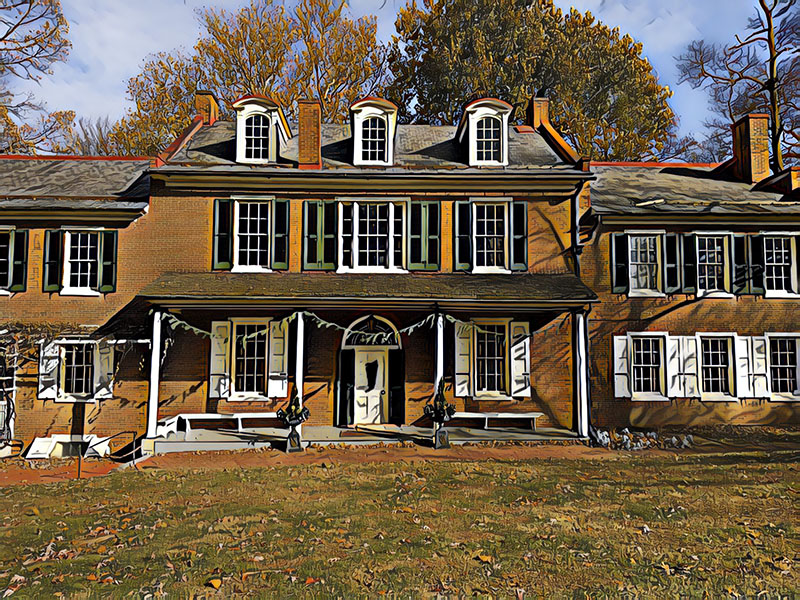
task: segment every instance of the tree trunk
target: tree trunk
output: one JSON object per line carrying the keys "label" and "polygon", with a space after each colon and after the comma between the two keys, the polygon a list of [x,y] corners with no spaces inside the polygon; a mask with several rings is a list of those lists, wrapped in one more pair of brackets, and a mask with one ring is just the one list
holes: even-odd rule
{"label": "tree trunk", "polygon": [[784,166],[781,144],[781,137],[782,127],[777,86],[777,57],[773,16],[773,8],[768,7],[765,0],[758,0],[765,15],[767,26],[767,34],[769,55],[768,78],[765,87],[769,95],[769,106],[771,121],[770,137],[772,154],[770,161],[773,173],[777,173],[783,170]]}

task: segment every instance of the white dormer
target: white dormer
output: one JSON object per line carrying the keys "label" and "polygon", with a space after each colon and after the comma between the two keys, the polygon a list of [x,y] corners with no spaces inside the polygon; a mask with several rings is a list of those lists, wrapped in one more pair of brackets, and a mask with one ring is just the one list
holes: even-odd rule
{"label": "white dormer", "polygon": [[259,95],[249,95],[236,100],[232,106],[236,113],[236,162],[250,164],[268,164],[277,162],[280,152],[292,135],[285,117],[280,105],[268,97]]}
{"label": "white dormer", "polygon": [[508,121],[513,108],[510,104],[496,98],[483,98],[472,101],[465,106],[463,115],[457,131],[457,139],[459,143],[466,144],[469,166],[506,166],[508,162]]}
{"label": "white dormer", "polygon": [[397,107],[392,103],[381,98],[368,97],[356,102],[350,107],[353,144],[353,150],[354,166],[389,166],[393,165],[394,144],[397,116]]}

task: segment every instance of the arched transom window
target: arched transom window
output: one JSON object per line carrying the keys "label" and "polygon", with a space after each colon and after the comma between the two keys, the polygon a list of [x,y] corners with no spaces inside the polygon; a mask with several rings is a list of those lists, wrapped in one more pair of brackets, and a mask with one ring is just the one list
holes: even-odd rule
{"label": "arched transom window", "polygon": [[377,346],[395,348],[399,348],[401,344],[399,335],[395,327],[387,320],[381,317],[375,316],[368,316],[358,319],[352,323],[345,333],[342,348],[347,349],[362,346]]}
{"label": "arched transom window", "polygon": [[386,122],[384,118],[375,116],[364,119],[362,126],[362,160],[372,162],[385,162],[387,154]]}
{"label": "arched transom window", "polygon": [[477,124],[476,131],[476,159],[481,162],[488,161],[501,162],[501,120],[493,116],[487,116],[480,119]]}
{"label": "arched transom window", "polygon": [[253,160],[269,160],[269,137],[270,121],[268,117],[262,114],[254,114],[246,118],[245,125],[245,158]]}

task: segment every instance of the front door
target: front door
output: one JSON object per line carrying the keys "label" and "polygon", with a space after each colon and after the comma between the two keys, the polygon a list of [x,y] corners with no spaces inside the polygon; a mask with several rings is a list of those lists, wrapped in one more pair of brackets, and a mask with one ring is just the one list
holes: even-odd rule
{"label": "front door", "polygon": [[355,383],[354,406],[354,424],[378,424],[388,422],[388,389],[387,373],[388,353],[386,348],[356,348],[355,353]]}

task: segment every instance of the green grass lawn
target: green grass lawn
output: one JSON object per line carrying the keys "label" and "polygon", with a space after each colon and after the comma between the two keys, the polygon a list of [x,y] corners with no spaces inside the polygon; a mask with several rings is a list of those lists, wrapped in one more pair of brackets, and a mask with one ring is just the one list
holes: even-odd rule
{"label": "green grass lawn", "polygon": [[191,471],[129,470],[94,479],[0,489],[0,596],[15,576],[19,588],[14,597],[139,595],[162,591],[171,597],[256,594],[272,597],[348,597],[470,595],[509,597],[671,597],[723,597],[798,593],[798,466],[796,453],[655,457],[642,454],[602,460],[548,460],[505,462],[372,463]]}

